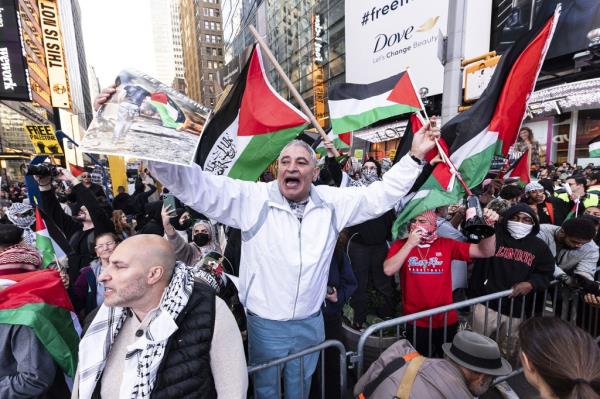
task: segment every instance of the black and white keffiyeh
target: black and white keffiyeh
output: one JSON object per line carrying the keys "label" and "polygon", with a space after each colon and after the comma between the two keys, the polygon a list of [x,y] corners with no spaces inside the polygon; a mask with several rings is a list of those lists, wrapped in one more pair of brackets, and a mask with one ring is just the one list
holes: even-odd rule
{"label": "black and white keffiyeh", "polygon": [[[161,299],[160,303],[156,311],[148,315],[151,319],[142,323],[146,325],[145,334],[128,347],[119,399],[149,398],[155,383],[157,371],[164,355],[166,345],[169,338],[177,329],[175,321],[180,313],[186,306],[193,289],[193,278],[189,268],[181,262],[177,262],[173,276]],[[91,398],[95,388],[102,375],[110,350],[130,311],[126,308],[114,307],[108,307],[103,304],[99,309],[97,314],[82,340],[79,349],[79,398],[84,399]],[[103,341],[103,345],[98,344]]]}
{"label": "black and white keffiyeh", "polygon": [[35,221],[35,214],[31,205],[16,202],[7,208],[6,215],[10,222],[24,230],[23,235],[23,240],[27,245],[35,247],[35,234],[32,230],[31,227]]}

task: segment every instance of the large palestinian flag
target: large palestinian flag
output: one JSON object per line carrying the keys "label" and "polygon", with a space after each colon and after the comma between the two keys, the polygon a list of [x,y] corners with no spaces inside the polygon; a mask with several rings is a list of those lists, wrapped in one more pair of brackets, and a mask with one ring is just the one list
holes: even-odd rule
{"label": "large palestinian flag", "polygon": [[[448,145],[450,158],[469,187],[475,187],[484,179],[489,170],[494,155],[506,156],[510,147],[515,141],[525,112],[528,99],[533,89],[555,29],[560,12],[560,5],[554,10],[549,3],[544,3],[534,27],[531,31],[524,35],[506,51],[496,69],[488,86],[476,104],[468,110],[452,119],[442,127],[442,137]],[[402,234],[411,219],[423,212],[441,206],[457,203],[464,194],[464,190],[459,183],[450,184],[454,176],[448,165],[439,162],[434,169],[431,175],[408,202],[400,214],[393,227],[394,236]]]}
{"label": "large palestinian flag", "polygon": [[278,94],[269,83],[264,67],[259,45],[255,45],[249,60],[219,109],[209,121],[202,133],[195,161],[206,171],[239,179],[254,181],[276,159],[282,148],[306,128],[309,122],[302,113]]}
{"label": "large palestinian flag", "polygon": [[22,325],[30,327],[56,363],[69,377],[74,377],[77,364],[77,358],[79,338],[72,316],[73,307],[57,271],[53,270],[43,270],[0,277],[0,286],[7,287],[0,291],[0,324]]}
{"label": "large palestinian flag", "polygon": [[415,91],[408,72],[405,71],[374,83],[366,84],[354,84],[348,83],[333,85],[329,90],[328,101],[332,130],[338,134],[357,130],[384,119],[406,113],[417,112],[422,108],[420,99]]}

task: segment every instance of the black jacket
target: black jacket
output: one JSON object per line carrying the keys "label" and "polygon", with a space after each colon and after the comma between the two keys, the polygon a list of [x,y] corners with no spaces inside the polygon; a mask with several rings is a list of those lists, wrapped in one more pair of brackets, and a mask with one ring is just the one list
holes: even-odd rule
{"label": "black jacket", "polygon": [[119,193],[113,200],[112,206],[116,210],[121,210],[127,215],[131,215],[135,214],[135,209],[130,205],[131,200],[131,196],[126,193]]}
{"label": "black jacket", "polygon": [[129,204],[131,208],[135,214],[143,214],[146,210],[146,206],[148,202],[149,197],[157,190],[156,186],[149,184],[150,190],[144,191],[146,187],[138,182],[136,184],[136,188],[133,194],[130,199]]}
{"label": "black jacket", "polygon": [[557,198],[553,197],[547,197],[543,204],[536,204],[537,210],[538,219],[540,224],[552,224],[560,226],[564,221],[569,211],[568,204],[561,200]]}
{"label": "black jacket", "polygon": [[[496,253],[493,257],[475,260],[470,287],[471,296],[475,297],[489,294],[509,289],[521,282],[530,282],[533,286],[535,291],[540,292],[547,288],[552,278],[554,269],[554,259],[547,245],[536,236],[539,231],[539,223],[532,209],[527,204],[517,204],[506,211],[503,216],[502,221],[496,225]],[[535,224],[530,234],[519,240],[513,238],[507,230],[507,221],[518,212],[525,212],[532,216]],[[522,298],[518,297],[514,299],[513,310],[513,316],[520,317],[522,309]],[[503,298],[501,313],[510,315],[510,299]],[[498,301],[490,301],[490,308],[498,310]],[[526,312],[530,310],[531,302],[529,299],[525,306]]]}
{"label": "black jacket", "polygon": [[[169,338],[162,361],[157,371],[157,377],[150,399],[176,399],[218,398],[210,365],[210,350],[215,321],[215,291],[203,283],[195,281],[192,293],[186,306],[179,315],[176,321],[178,330]],[[101,384],[97,382],[92,398],[96,399],[100,398]]]}
{"label": "black jacket", "polygon": [[[352,244],[358,243],[364,245],[376,245],[385,244],[387,239],[391,239],[391,229],[395,219],[395,212],[391,210],[377,218],[369,220],[358,225],[350,227],[348,230],[349,236]],[[326,157],[326,165],[331,178],[336,186],[340,187],[342,180],[342,170],[334,157]]]}
{"label": "black jacket", "polygon": [[78,204],[87,208],[94,226],[91,230],[84,231],[81,223],[75,220],[69,215],[65,214],[57,199],[53,190],[47,191],[42,191],[40,197],[40,206],[46,214],[62,231],[69,242],[71,248],[68,257],[69,268],[68,272],[71,281],[75,282],[79,274],[80,269],[90,264],[95,256],[92,248],[95,234],[100,234],[108,232],[114,232],[114,227],[111,220],[102,208],[93,192],[81,184],[78,184],[73,187],[73,192],[76,196]]}
{"label": "black jacket", "polygon": [[326,299],[322,310],[324,315],[341,315],[344,305],[354,293],[358,286],[357,280],[354,274],[349,257],[345,250],[339,251],[336,250],[330,264],[330,267],[327,286],[335,287],[337,292],[337,302],[335,303],[331,302]]}

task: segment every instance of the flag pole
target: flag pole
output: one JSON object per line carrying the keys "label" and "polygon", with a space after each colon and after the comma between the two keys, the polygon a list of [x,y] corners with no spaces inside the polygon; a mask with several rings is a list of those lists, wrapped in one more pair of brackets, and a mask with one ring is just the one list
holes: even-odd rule
{"label": "flag pole", "polygon": [[[249,25],[249,29],[253,36],[264,52],[266,56],[272,64],[277,72],[283,80],[291,93],[300,106],[305,115],[308,117],[312,124],[325,142],[330,141],[323,129],[318,122],[315,117],[306,104],[299,93],[281,67],[265,42],[256,30],[252,24]],[[333,150],[335,157],[339,156],[339,153],[334,146]]]}
{"label": "flag pole", "polygon": [[[420,106],[420,110],[422,110],[425,117],[425,122],[430,122],[430,119],[428,115],[425,107],[422,101],[421,95],[417,92],[414,84],[412,78],[410,71],[410,67],[408,65],[405,69],[414,92],[416,93],[419,101]],[[439,138],[435,138],[434,141],[439,154],[443,162],[447,164],[451,170],[458,172],[456,168],[449,159],[446,155],[444,151],[439,142]],[[419,111],[418,117],[422,118]]]}

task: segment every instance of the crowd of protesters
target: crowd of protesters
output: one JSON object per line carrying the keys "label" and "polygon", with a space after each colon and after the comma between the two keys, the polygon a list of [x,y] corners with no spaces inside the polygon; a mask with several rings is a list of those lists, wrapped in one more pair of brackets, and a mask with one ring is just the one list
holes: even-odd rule
{"label": "crowd of protesters", "polygon": [[[491,177],[474,190],[483,208],[484,222],[492,226],[494,234],[476,243],[468,241],[464,228],[467,212],[463,203],[427,210],[409,222],[406,234],[392,241],[392,224],[425,165],[424,156],[433,146],[439,130],[426,125],[415,137],[411,151],[393,166],[391,160],[355,162],[336,158],[330,142],[325,143],[327,154],[319,162],[311,146],[294,140],[283,149],[277,161],[276,176],[264,174],[260,182],[244,182],[204,173],[198,166],[184,167],[154,162],[136,178],[133,193],[120,186],[114,199],[85,172],[76,177],[64,168],[57,176],[34,176],[40,192],[37,203],[47,222],[56,226],[68,243],[67,257],[55,261],[82,327],[77,370],[72,388],[72,398],[158,397],[246,397],[249,382],[245,366],[288,356],[329,339],[343,340],[343,323],[360,334],[370,323],[447,305],[460,298],[475,297],[512,289],[515,308],[537,306],[524,298],[532,292],[543,292],[555,278],[566,287],[579,287],[582,278],[593,285],[599,263],[600,174],[591,167],[581,168],[565,164],[539,167],[534,163],[533,182],[521,186],[517,180]],[[521,360],[527,380],[546,397],[598,398],[600,375],[598,347],[587,333],[553,318],[526,320],[514,317],[507,301],[501,306],[475,306],[469,332],[459,331],[459,314],[452,312],[406,327],[407,338],[387,349],[355,386],[355,396],[392,397],[407,374],[412,374],[413,397],[472,397],[484,394],[495,376],[506,374]],[[53,372],[34,380],[29,373],[54,369],[44,349],[26,327],[0,331],[2,350],[0,366],[0,398],[51,397],[59,380]],[[0,196],[0,276],[41,269],[43,261],[35,248],[35,215],[24,184],[3,186]],[[280,383],[287,398],[320,397],[314,388],[319,353],[286,363],[281,383],[275,368],[257,372],[251,382],[254,398],[277,398]],[[340,371],[335,352],[325,352],[326,398],[342,397],[337,381]],[[380,378],[394,359],[404,359],[382,384]],[[592,306],[600,306],[600,297],[588,293],[583,299]],[[499,337],[518,336],[513,342],[491,341],[499,328]],[[521,139],[530,149],[535,146],[524,133]],[[22,355],[32,349],[37,356]]]}

